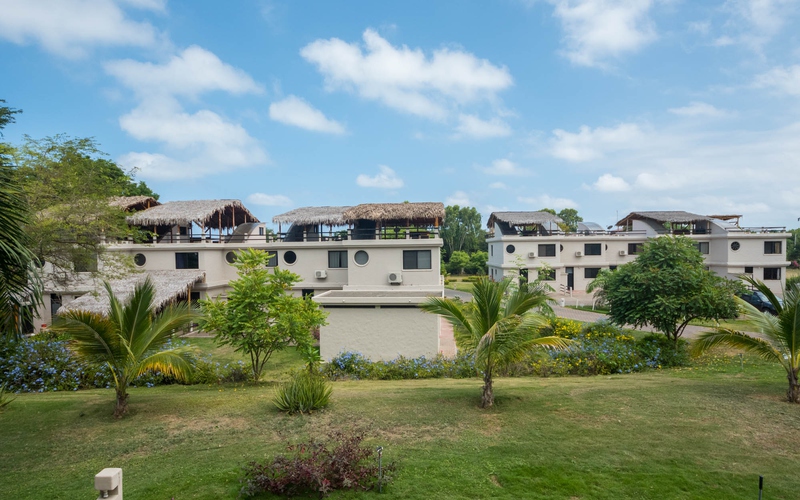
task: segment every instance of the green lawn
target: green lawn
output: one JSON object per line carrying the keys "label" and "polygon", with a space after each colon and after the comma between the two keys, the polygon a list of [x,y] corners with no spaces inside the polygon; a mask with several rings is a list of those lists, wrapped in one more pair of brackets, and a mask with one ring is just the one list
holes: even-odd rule
{"label": "green lawn", "polygon": [[[4,498],[93,498],[92,476],[104,467],[122,467],[127,498],[236,498],[241,467],[250,460],[262,460],[280,451],[285,443],[319,437],[335,429],[366,430],[370,445],[384,445],[384,458],[398,462],[396,478],[386,491],[393,498],[684,499],[756,498],[758,475],[765,475],[765,499],[797,499],[797,452],[800,441],[800,407],[783,403],[785,376],[781,369],[746,357],[745,371],[740,371],[738,357],[712,356],[696,368],[624,376],[499,379],[496,383],[497,407],[487,411],[478,409],[479,380],[371,381],[336,382],[330,409],[310,416],[286,416],[271,408],[272,385],[176,386],[131,390],[131,415],[118,422],[111,417],[113,390],[20,395],[0,416],[0,474]],[[280,358],[285,366],[300,363],[288,352]],[[332,498],[367,496],[347,493]]]}

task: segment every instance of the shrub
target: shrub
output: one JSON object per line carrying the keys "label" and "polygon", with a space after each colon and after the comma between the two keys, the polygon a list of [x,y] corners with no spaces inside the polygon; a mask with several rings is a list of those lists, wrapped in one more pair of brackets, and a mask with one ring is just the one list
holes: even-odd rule
{"label": "shrub", "polygon": [[423,356],[416,358],[406,358],[402,356],[390,361],[371,361],[359,353],[351,352],[344,352],[331,360],[323,369],[323,374],[332,380],[343,379],[386,380],[418,379],[433,378],[467,378],[474,377],[476,373],[472,357],[461,354],[454,358],[447,358],[441,355],[431,358],[427,358]]}
{"label": "shrub", "polygon": [[278,409],[290,413],[305,413],[326,407],[329,403],[332,388],[326,380],[319,375],[303,371],[298,373],[294,373],[290,381],[280,384],[275,392],[273,402]]}
{"label": "shrub", "polygon": [[[369,461],[375,454],[372,448],[362,445],[363,434],[346,434],[339,432],[330,435],[328,444],[314,441],[287,447],[292,456],[278,455],[270,462],[262,464],[253,461],[245,467],[241,496],[250,497],[266,493],[291,497],[301,495],[317,494],[321,497],[340,489],[366,490],[373,489],[379,479],[384,483],[389,481],[390,477],[379,478],[378,463]],[[383,470],[394,471],[394,464],[388,464]]]}
{"label": "shrub", "polygon": [[690,364],[690,356],[688,352],[688,343],[682,339],[678,339],[677,348],[675,342],[660,334],[650,334],[643,338],[637,342],[637,348],[648,366],[652,368],[661,368],[686,366]]}
{"label": "shrub", "polygon": [[250,379],[251,368],[241,360],[236,363],[223,365],[218,362],[213,362],[209,355],[201,358],[196,359],[194,363],[194,369],[190,383],[193,384],[209,384],[238,383],[245,382]]}
{"label": "shrub", "polygon": [[556,336],[569,339],[574,339],[581,334],[583,327],[582,323],[574,320],[566,319],[557,317],[549,318],[549,325],[543,328],[539,333],[543,336]]}

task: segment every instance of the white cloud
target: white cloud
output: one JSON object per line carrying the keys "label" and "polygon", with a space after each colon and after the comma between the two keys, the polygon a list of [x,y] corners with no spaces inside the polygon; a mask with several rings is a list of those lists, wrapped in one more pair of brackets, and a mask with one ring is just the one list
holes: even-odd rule
{"label": "white cloud", "polygon": [[[47,51],[60,56],[70,58],[85,57],[91,48],[98,46],[124,46],[151,47],[157,45],[160,34],[150,23],[133,21],[127,18],[125,13],[113,0],[3,0],[0,17],[0,37],[16,44],[23,45],[31,42],[38,43]],[[156,1],[131,2],[134,6],[154,10],[163,10],[163,3]]]}
{"label": "white cloud", "polygon": [[712,45],[718,47],[725,47],[730,46],[735,44],[736,42],[732,37],[725,35],[718,37],[713,40]]}
{"label": "white cloud", "polygon": [[630,190],[630,185],[621,177],[616,177],[611,174],[607,173],[600,176],[594,184],[595,189],[602,192],[622,192]]}
{"label": "white cloud", "polygon": [[557,211],[566,208],[578,208],[578,204],[572,200],[567,198],[552,197],[545,194],[540,196],[530,197],[518,197],[518,201],[536,208],[537,210],[543,208],[551,208]]}
{"label": "white cloud", "polygon": [[300,51],[302,58],[315,65],[324,78],[328,89],[353,91],[365,99],[378,101],[396,110],[423,117],[440,120],[448,116],[448,105],[454,102],[461,103],[484,99],[493,99],[496,93],[511,86],[513,81],[507,68],[495,66],[485,59],[480,59],[468,52],[444,48],[437,50],[429,57],[420,49],[411,49],[407,46],[395,47],[373,30],[368,28],[363,34],[363,46],[357,43],[348,43],[336,38],[315,40]]}
{"label": "white cloud", "polygon": [[457,191],[445,199],[445,206],[457,205],[463,207],[471,205],[468,195],[463,191]]}
{"label": "white cloud", "polygon": [[720,118],[729,116],[732,114],[725,110],[717,108],[714,106],[703,102],[693,101],[688,106],[675,108],[669,108],[669,112],[680,116],[697,117],[713,117]]}
{"label": "white cloud", "polygon": [[487,167],[477,167],[483,172],[490,175],[507,176],[525,176],[531,174],[527,169],[521,168],[515,163],[507,159],[497,159],[492,162],[491,166]]}
{"label": "white cloud", "polygon": [[554,6],[554,16],[559,19],[565,32],[566,49],[562,52],[572,62],[577,65],[602,67],[606,65],[609,58],[616,58],[624,54],[635,52],[656,39],[656,32],[648,13],[653,4],[652,0],[549,0]]}
{"label": "white cloud", "polygon": [[223,91],[234,94],[260,93],[264,90],[244,71],[224,63],[213,53],[199,46],[190,46],[163,64],[125,60],[112,61],[105,64],[106,72],[117,78],[122,84],[133,90],[143,99],[148,99],[155,95],[166,95],[195,97],[203,93],[213,91]]}
{"label": "white cloud", "polygon": [[787,67],[776,67],[767,72],[757,76],[753,84],[754,87],[771,89],[780,93],[789,95],[800,96],[800,64]]}
{"label": "white cloud", "polygon": [[459,117],[459,124],[456,129],[457,133],[456,137],[466,137],[479,139],[499,137],[507,136],[511,134],[511,129],[508,124],[496,117],[486,121],[472,115],[461,114]]}
{"label": "white cloud", "polygon": [[137,152],[129,152],[116,159],[119,164],[127,169],[137,168],[137,177],[156,180],[180,180],[201,178],[214,173],[225,171],[220,166],[201,157],[196,158],[190,161],[181,161],[159,153]]}
{"label": "white cloud", "polygon": [[268,206],[293,206],[293,201],[284,195],[272,195],[261,193],[253,193],[247,197],[246,201],[250,204]]}
{"label": "white cloud", "polygon": [[668,191],[678,189],[684,186],[690,180],[684,177],[677,177],[668,172],[642,172],[636,178],[635,185],[638,189],[642,189],[652,191]]}
{"label": "white cloud", "polygon": [[365,174],[358,175],[356,182],[358,186],[365,187],[369,187],[387,189],[396,189],[404,186],[403,180],[398,177],[393,169],[384,165],[379,165],[379,173],[372,177]]}
{"label": "white cloud", "polygon": [[272,103],[269,108],[269,115],[271,119],[282,123],[302,128],[307,130],[335,134],[341,134],[345,133],[345,128],[339,123],[333,120],[326,118],[324,114],[310,105],[305,101],[293,95],[291,95],[278,102]]}
{"label": "white cloud", "polygon": [[490,184],[489,183],[489,188],[494,189],[502,189],[500,190],[508,189],[508,186],[502,182],[494,182]]}
{"label": "white cloud", "polygon": [[553,131],[554,136],[550,142],[550,152],[554,157],[574,162],[583,162],[603,158],[607,152],[636,148],[643,139],[645,135],[637,124],[623,123],[613,128],[599,127],[592,129],[587,126],[581,126],[578,133],[572,133],[559,129]]}
{"label": "white cloud", "polygon": [[723,5],[723,9],[732,15],[723,27],[732,35],[725,35],[716,39],[714,44],[720,46],[741,44],[759,52],[765,44],[782,31],[787,22],[797,10],[797,0],[727,0]]}

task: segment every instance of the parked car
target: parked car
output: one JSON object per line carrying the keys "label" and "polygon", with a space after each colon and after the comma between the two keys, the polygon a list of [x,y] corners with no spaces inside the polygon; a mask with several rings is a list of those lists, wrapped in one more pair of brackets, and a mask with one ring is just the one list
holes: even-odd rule
{"label": "parked car", "polygon": [[778,315],[774,306],[762,292],[749,290],[739,295],[742,299],[755,307],[760,311],[764,312],[768,312],[774,315]]}

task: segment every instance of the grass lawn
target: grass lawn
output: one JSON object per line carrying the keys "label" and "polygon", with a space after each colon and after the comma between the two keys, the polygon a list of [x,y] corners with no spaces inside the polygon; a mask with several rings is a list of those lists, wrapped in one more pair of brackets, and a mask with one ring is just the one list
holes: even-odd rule
{"label": "grass lawn", "polygon": [[[710,356],[703,367],[622,376],[500,379],[496,382],[497,407],[487,411],[477,408],[481,383],[474,380],[356,381],[335,383],[331,407],[314,415],[286,416],[271,407],[272,385],[174,386],[131,390],[131,414],[119,422],[112,419],[113,390],[20,395],[0,416],[0,473],[5,498],[93,498],[93,475],[105,467],[123,467],[125,494],[131,498],[236,498],[241,467],[250,460],[263,460],[282,450],[285,443],[323,436],[334,429],[366,430],[370,445],[384,445],[384,459],[398,464],[395,480],[384,492],[394,498],[684,499],[756,498],[758,475],[765,475],[765,499],[797,499],[798,493],[797,449],[800,444],[800,407],[783,402],[785,375],[781,369],[747,357],[743,373],[737,356]],[[377,494],[337,493],[331,498],[350,498]],[[300,364],[288,352],[280,358],[285,365]]]}

